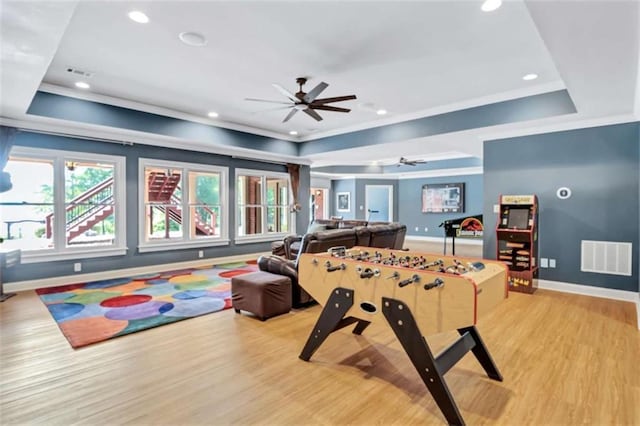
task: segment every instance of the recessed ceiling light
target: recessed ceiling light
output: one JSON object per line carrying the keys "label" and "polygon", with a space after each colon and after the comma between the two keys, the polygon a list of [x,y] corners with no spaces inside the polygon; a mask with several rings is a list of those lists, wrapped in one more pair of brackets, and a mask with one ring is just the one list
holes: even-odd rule
{"label": "recessed ceiling light", "polygon": [[289,134],[293,136],[298,135],[298,132],[294,130],[290,131]]}
{"label": "recessed ceiling light", "polygon": [[75,86],[82,89],[89,89],[90,87],[90,85],[88,83],[81,81],[75,83]]}
{"label": "recessed ceiling light", "polygon": [[128,13],[128,17],[132,20],[138,23],[147,23],[150,21],[149,20],[148,16],[144,13],[140,11],[135,10]]}
{"label": "recessed ceiling light", "polygon": [[216,118],[220,115],[216,112],[212,111],[209,111],[207,115],[212,118]]}
{"label": "recessed ceiling light", "polygon": [[205,46],[207,43],[205,36],[199,33],[195,32],[183,32],[179,34],[179,39],[184,43],[191,46],[197,46],[195,47]]}
{"label": "recessed ceiling light", "polygon": [[377,115],[383,115],[387,114],[387,110],[383,109],[378,109],[376,112]]}
{"label": "recessed ceiling light", "polygon": [[481,10],[485,12],[489,12],[493,11],[497,9],[501,6],[502,2],[502,0],[485,0],[481,7]]}
{"label": "recessed ceiling light", "polygon": [[522,79],[526,81],[534,80],[538,78],[538,75],[534,73],[530,73],[523,76]]}

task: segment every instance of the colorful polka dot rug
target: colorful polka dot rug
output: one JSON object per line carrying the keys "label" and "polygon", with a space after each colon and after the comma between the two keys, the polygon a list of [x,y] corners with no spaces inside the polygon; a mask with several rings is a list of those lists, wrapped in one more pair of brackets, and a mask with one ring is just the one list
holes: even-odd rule
{"label": "colorful polka dot rug", "polygon": [[245,262],[171,271],[153,274],[38,289],[36,293],[45,304],[72,347],[77,348],[116,337],[167,324],[231,308],[231,277],[247,273],[256,272],[258,268],[255,261]]}

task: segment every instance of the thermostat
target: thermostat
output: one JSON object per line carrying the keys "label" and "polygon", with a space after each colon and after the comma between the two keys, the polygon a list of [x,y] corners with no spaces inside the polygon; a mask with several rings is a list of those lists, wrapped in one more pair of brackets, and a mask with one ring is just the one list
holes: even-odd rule
{"label": "thermostat", "polygon": [[560,189],[559,187],[556,193],[556,194],[559,199],[566,199],[570,198],[571,194],[571,192],[570,188],[566,187],[561,187]]}

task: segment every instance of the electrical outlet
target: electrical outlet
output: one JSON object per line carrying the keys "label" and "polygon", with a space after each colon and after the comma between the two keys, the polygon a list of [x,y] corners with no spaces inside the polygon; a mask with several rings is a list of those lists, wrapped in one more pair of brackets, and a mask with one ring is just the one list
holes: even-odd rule
{"label": "electrical outlet", "polygon": [[548,259],[546,258],[540,258],[540,267],[543,268],[548,268]]}
{"label": "electrical outlet", "polygon": [[364,210],[364,206],[360,205],[359,208],[359,210],[362,210],[360,211]]}
{"label": "electrical outlet", "polygon": [[73,269],[74,267],[74,272],[80,272],[82,269],[82,264],[80,262],[74,263]]}
{"label": "electrical outlet", "polygon": [[424,232],[428,232],[428,227],[425,227],[424,230]]}
{"label": "electrical outlet", "polygon": [[198,251],[198,256],[199,258],[203,258],[204,254],[203,250],[199,250],[201,251]]}
{"label": "electrical outlet", "polygon": [[416,226],[415,229],[416,233],[417,232],[419,231],[419,227]]}
{"label": "electrical outlet", "polygon": [[549,259],[549,267],[551,268],[555,268],[556,266],[556,259]]}

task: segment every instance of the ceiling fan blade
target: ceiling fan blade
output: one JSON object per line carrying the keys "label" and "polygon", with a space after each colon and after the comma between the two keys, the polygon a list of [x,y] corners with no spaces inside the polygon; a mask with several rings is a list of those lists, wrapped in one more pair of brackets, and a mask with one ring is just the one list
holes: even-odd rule
{"label": "ceiling fan blade", "polygon": [[283,123],[287,122],[288,121],[297,113],[298,109],[292,108],[290,112],[288,114],[283,121]]}
{"label": "ceiling fan blade", "polygon": [[313,109],[321,110],[338,112],[342,112],[347,113],[351,111],[350,109],[323,105],[310,105],[309,107]]}
{"label": "ceiling fan blade", "polygon": [[313,118],[317,121],[322,121],[323,119],[320,115],[310,108],[307,108],[302,111],[304,112]]}
{"label": "ceiling fan blade", "polygon": [[291,105],[291,102],[279,101],[268,100],[264,99],[250,98],[246,98],[243,100],[250,101],[261,102],[272,103],[288,105]]}
{"label": "ceiling fan blade", "polygon": [[282,94],[288,98],[294,103],[299,101],[299,99],[295,97],[296,96],[278,84],[274,83],[271,85]]}
{"label": "ceiling fan blade", "polygon": [[292,108],[289,106],[279,106],[279,107],[264,109],[263,109],[256,111],[251,112],[251,114],[256,115],[254,114],[259,114],[267,112],[276,111]]}
{"label": "ceiling fan blade", "polygon": [[349,95],[345,96],[333,97],[329,98],[315,99],[312,104],[322,104],[352,100],[356,99],[356,95]]}
{"label": "ceiling fan blade", "polygon": [[318,95],[328,87],[328,84],[324,82],[320,82],[315,88],[310,91],[303,97],[303,101],[310,103],[314,101]]}

